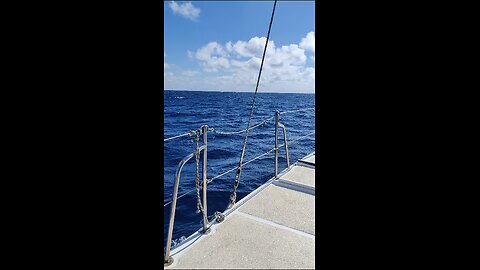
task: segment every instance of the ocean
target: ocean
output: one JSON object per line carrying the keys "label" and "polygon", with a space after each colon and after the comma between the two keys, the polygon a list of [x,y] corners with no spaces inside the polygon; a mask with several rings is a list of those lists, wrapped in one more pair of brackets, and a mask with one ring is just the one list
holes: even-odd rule
{"label": "ocean", "polygon": [[[168,138],[198,129],[204,124],[219,131],[228,132],[237,131],[246,129],[253,98],[253,92],[215,92],[193,91],[166,91],[164,93],[164,138]],[[185,165],[181,174],[178,196],[188,193],[177,200],[173,235],[174,243],[178,243],[202,227],[202,214],[197,212],[197,197],[195,189],[195,157]],[[210,179],[237,166],[240,159],[245,133],[234,135],[225,135],[208,131],[208,145],[207,178]],[[299,159],[315,150],[315,134],[293,142],[289,142],[315,131],[315,110],[305,110],[280,115],[280,122],[286,126],[290,160],[292,164]],[[164,247],[166,243],[171,207],[174,179],[178,164],[186,156],[195,151],[194,139],[183,137],[164,142],[164,206]],[[258,92],[251,126],[273,116],[276,111],[291,111],[315,107],[315,94],[265,93]],[[241,199],[274,176],[274,151],[242,168],[242,173],[237,193],[237,202]],[[275,142],[275,123],[273,119],[264,125],[250,131],[245,152],[244,163],[274,148]],[[217,211],[223,212],[226,208],[234,186],[235,170],[215,180],[208,185],[208,215],[211,216]],[[279,151],[279,172],[285,169],[287,165],[283,146]],[[279,129],[279,145],[283,143],[283,132]],[[202,176],[202,163],[203,157],[201,153],[200,164],[200,180]],[[202,146],[202,136],[198,144]]]}

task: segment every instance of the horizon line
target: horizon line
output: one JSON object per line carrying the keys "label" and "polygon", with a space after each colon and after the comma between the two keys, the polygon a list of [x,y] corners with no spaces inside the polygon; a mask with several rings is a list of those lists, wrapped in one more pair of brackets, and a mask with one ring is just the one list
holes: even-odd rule
{"label": "horizon line", "polygon": [[[219,92],[223,93],[223,92],[242,93],[251,93],[254,91],[241,91],[223,90],[197,90],[179,89],[164,89],[164,91],[178,91],[197,92]],[[264,93],[283,94],[315,94],[315,91],[311,92],[272,92],[268,91],[266,92],[262,92],[258,91],[257,93]]]}

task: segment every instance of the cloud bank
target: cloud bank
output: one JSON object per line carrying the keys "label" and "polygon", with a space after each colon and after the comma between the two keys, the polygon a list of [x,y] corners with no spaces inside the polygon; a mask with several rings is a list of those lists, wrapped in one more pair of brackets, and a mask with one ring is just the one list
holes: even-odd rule
{"label": "cloud bank", "polygon": [[[266,40],[266,37],[253,37],[246,41],[239,40],[234,42],[230,41],[224,44],[212,41],[194,51],[187,51],[188,58],[197,62],[202,72],[175,75],[171,73],[165,77],[165,87],[174,83],[184,89],[189,89],[245,91],[252,91],[256,83]],[[267,49],[259,88],[266,91],[289,92],[314,92],[315,74],[315,32],[309,32],[296,44],[277,46],[274,40],[269,40]]]}

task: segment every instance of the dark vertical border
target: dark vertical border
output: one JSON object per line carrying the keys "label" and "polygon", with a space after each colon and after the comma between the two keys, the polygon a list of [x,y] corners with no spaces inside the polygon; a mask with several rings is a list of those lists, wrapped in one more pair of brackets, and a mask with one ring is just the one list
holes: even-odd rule
{"label": "dark vertical border", "polygon": [[36,257],[25,256],[25,260],[34,261],[36,266],[70,266],[139,269],[161,268],[162,258],[162,216],[161,199],[163,195],[162,147],[163,109],[162,61],[163,1],[150,1],[143,3],[128,1],[114,1],[109,3],[99,2],[86,2],[64,3],[58,7],[58,13],[46,12],[50,25],[40,28],[39,54],[46,57],[37,71],[44,80],[35,82],[35,87],[43,98],[36,101],[42,106],[31,115],[41,114],[41,128],[36,129],[38,144],[45,149],[36,152],[42,155],[35,159],[42,169],[33,171],[35,182],[43,183],[35,193],[40,197],[32,201],[30,208],[38,207],[37,215],[26,215],[30,219],[26,222],[34,233],[26,245]]}
{"label": "dark vertical border", "polygon": [[318,150],[317,179],[317,233],[319,249],[317,267],[343,268],[365,266],[369,268],[382,268],[394,265],[407,267],[442,262],[448,256],[434,256],[445,252],[439,250],[444,233],[451,231],[443,225],[449,218],[439,214],[444,208],[438,207],[450,199],[438,197],[450,193],[436,191],[444,184],[439,180],[450,168],[442,146],[448,139],[438,141],[444,131],[437,131],[434,126],[448,126],[440,117],[441,109],[436,100],[449,76],[439,77],[444,67],[438,64],[445,50],[440,53],[436,50],[441,42],[430,37],[438,28],[440,21],[431,14],[443,14],[432,10],[430,5],[378,2],[341,2],[321,1],[316,3],[317,13],[316,41],[317,51],[316,73],[317,139]]}

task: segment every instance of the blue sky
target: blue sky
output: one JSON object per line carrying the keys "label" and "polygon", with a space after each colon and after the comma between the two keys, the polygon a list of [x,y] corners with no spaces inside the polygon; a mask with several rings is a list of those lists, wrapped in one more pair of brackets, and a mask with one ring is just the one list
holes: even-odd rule
{"label": "blue sky", "polygon": [[[250,91],[254,91],[274,1],[193,1],[189,2],[177,1],[164,1],[164,89],[187,90]],[[278,1],[259,88],[263,92],[314,92],[315,72],[315,19],[314,2],[288,2]]]}

